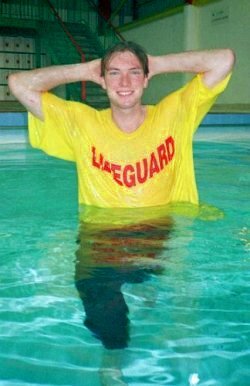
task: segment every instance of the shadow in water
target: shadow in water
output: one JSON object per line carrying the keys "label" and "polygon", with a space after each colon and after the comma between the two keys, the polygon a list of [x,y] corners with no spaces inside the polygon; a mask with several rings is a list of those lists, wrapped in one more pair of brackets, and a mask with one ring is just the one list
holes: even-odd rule
{"label": "shadow in water", "polygon": [[95,225],[82,222],[79,231],[78,243],[79,247],[76,253],[75,274],[75,284],[84,307],[85,313],[84,325],[93,333],[96,338],[100,339],[104,347],[108,349],[121,349],[128,346],[129,338],[129,310],[122,292],[122,285],[126,283],[141,283],[149,279],[153,275],[158,275],[163,272],[164,267],[160,257],[162,252],[167,250],[165,242],[169,239],[173,224],[169,217],[155,221],[143,222],[131,225],[108,226]]}

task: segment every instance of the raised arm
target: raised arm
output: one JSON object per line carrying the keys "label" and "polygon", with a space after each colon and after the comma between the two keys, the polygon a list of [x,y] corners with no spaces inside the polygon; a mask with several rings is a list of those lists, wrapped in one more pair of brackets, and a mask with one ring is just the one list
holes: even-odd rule
{"label": "raised arm", "polygon": [[25,107],[29,111],[39,118],[43,120],[43,114],[41,100],[41,95],[42,93],[60,85],[80,81],[92,81],[101,85],[100,66],[100,58],[86,63],[67,65],[46,67],[38,69],[10,74],[8,80],[10,89],[13,94]]}
{"label": "raised arm", "polygon": [[213,87],[227,76],[232,69],[234,64],[235,58],[233,51],[230,49],[214,49],[216,50],[194,51],[190,51],[181,53],[164,55],[162,56],[149,56],[149,78],[160,73],[186,72],[195,73],[201,73],[203,76],[203,81],[206,86],[211,88]]}

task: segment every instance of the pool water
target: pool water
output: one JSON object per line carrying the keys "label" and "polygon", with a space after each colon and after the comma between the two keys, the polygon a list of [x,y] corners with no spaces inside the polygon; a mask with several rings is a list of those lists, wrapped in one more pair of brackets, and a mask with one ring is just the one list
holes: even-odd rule
{"label": "pool water", "polygon": [[[114,229],[111,233],[86,227],[80,233],[78,227],[76,175],[73,164],[51,158],[31,148],[25,142],[0,144],[0,175],[1,185],[0,216],[1,257],[0,282],[0,316],[1,320],[0,341],[0,385],[67,385],[100,386],[193,385],[248,386],[250,382],[250,312],[249,275],[250,249],[249,226],[249,138],[244,130],[243,134],[199,137],[195,143],[195,165],[201,201],[220,209],[225,215],[209,221],[202,218],[173,213],[162,224],[151,224],[137,228]],[[116,337],[121,333],[122,339]]]}

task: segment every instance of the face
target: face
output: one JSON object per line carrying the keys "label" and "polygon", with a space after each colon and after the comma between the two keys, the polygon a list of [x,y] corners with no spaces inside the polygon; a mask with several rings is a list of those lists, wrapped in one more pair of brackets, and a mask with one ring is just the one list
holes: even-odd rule
{"label": "face", "polygon": [[148,79],[144,74],[140,61],[134,54],[128,51],[123,52],[119,52],[112,55],[108,63],[106,68],[102,86],[107,92],[112,108],[129,109],[141,105],[141,98],[145,87],[147,87]]}

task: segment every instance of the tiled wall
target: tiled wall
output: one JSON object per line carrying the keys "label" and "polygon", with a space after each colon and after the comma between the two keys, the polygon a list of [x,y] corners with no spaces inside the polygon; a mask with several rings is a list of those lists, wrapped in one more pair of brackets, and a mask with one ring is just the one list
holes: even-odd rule
{"label": "tiled wall", "polygon": [[34,67],[35,53],[35,41],[32,37],[12,36],[0,36],[0,101],[14,100],[14,98],[9,91],[8,84],[7,86],[9,73],[21,70],[26,70],[30,69]]}

